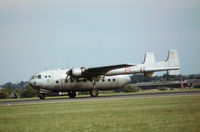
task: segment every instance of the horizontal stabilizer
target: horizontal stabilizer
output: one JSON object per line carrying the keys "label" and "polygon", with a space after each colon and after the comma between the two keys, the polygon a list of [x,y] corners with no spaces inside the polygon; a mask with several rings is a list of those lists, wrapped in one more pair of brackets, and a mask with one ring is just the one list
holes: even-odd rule
{"label": "horizontal stabilizer", "polygon": [[168,73],[168,75],[179,75],[180,74],[180,70],[169,70]]}

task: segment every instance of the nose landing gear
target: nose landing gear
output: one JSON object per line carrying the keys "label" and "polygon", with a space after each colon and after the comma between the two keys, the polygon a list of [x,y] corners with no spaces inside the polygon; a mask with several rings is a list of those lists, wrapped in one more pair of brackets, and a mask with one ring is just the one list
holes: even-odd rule
{"label": "nose landing gear", "polygon": [[75,98],[76,96],[76,91],[70,91],[68,92],[69,98]]}
{"label": "nose landing gear", "polygon": [[41,100],[45,99],[45,94],[43,93],[39,93],[39,97]]}

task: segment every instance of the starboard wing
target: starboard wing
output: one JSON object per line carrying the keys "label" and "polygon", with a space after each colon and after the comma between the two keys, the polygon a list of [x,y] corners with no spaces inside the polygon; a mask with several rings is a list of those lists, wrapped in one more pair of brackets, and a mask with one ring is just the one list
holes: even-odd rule
{"label": "starboard wing", "polygon": [[113,65],[107,66],[95,67],[89,68],[85,70],[85,74],[88,78],[93,77],[100,76],[101,75],[105,75],[108,71],[117,69],[122,68],[130,67],[131,66],[135,66],[132,64],[120,64],[118,65]]}

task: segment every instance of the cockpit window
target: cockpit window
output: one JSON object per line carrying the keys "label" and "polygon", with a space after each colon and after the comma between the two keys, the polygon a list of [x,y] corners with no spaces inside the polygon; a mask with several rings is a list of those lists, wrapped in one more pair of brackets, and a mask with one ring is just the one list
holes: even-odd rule
{"label": "cockpit window", "polygon": [[34,74],[31,78],[31,79],[35,79],[36,77]]}
{"label": "cockpit window", "polygon": [[41,79],[41,75],[38,75],[38,79]]}

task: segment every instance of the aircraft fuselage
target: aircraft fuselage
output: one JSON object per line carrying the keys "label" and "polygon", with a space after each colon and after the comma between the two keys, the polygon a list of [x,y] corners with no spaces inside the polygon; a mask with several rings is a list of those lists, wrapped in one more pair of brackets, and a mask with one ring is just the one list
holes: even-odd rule
{"label": "aircraft fuselage", "polygon": [[94,88],[100,90],[110,90],[122,87],[130,82],[130,76],[128,75],[122,75],[110,76],[106,76],[99,78],[93,79],[93,81],[86,79],[82,78],[84,79],[79,78],[79,79],[67,77],[66,72],[68,70],[62,70],[58,69],[60,70],[55,70],[45,71],[37,74],[31,77],[31,78],[29,81],[29,85],[30,85],[34,88],[40,91],[53,92],[59,92],[76,91],[88,91],[94,89]]}

